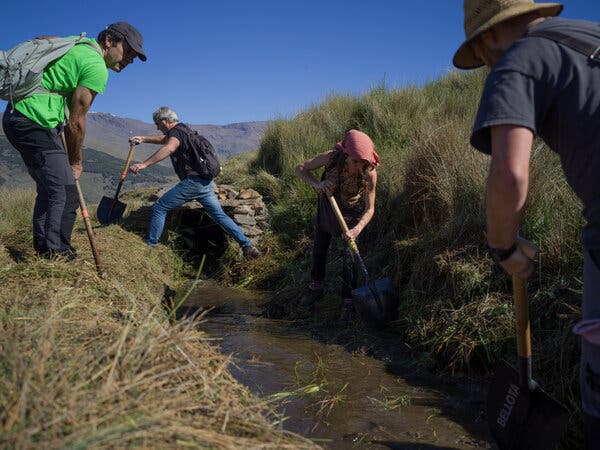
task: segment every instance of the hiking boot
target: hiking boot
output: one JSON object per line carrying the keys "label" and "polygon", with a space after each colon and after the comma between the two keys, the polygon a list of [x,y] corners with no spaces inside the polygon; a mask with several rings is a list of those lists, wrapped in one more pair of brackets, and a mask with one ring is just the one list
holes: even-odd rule
{"label": "hiking boot", "polygon": [[47,247],[46,247],[45,243],[36,243],[34,239],[33,246],[34,250],[37,255],[41,255],[47,251]]}
{"label": "hiking boot", "polygon": [[42,252],[38,252],[39,256],[45,259],[56,261],[64,261],[69,262],[74,260],[78,257],[78,253],[74,247],[70,246],[68,249],[61,251],[54,250],[52,249],[48,249]]}
{"label": "hiking boot", "polygon": [[302,308],[307,309],[312,309],[315,303],[323,297],[324,293],[324,289],[323,282],[313,280],[309,284],[307,288],[299,300],[299,304]]}
{"label": "hiking boot", "polygon": [[244,258],[249,260],[258,258],[262,256],[262,253],[255,247],[251,245],[242,248]]}

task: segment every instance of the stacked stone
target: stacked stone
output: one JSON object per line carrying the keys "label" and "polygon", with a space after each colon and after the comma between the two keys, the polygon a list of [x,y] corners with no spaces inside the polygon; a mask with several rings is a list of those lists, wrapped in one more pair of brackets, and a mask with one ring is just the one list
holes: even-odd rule
{"label": "stacked stone", "polygon": [[[244,232],[245,235],[252,239],[258,238],[268,227],[268,212],[261,195],[256,191],[252,189],[242,189],[238,192],[229,185],[215,185],[215,191],[220,202],[224,210]],[[194,204],[201,208],[195,201]]]}
{"label": "stacked stone", "polygon": [[[222,184],[215,187],[215,192],[224,210],[240,227],[249,239],[256,244],[262,235],[269,228],[269,218],[267,209],[262,197],[257,191],[250,189],[235,190],[231,185]],[[131,211],[128,218],[129,226],[133,229],[145,230],[149,224],[152,204],[173,186],[169,186],[161,189],[151,196],[146,203],[135,211]],[[174,220],[177,224],[177,218],[186,213],[202,212],[203,206],[193,200],[169,212],[168,220]]]}

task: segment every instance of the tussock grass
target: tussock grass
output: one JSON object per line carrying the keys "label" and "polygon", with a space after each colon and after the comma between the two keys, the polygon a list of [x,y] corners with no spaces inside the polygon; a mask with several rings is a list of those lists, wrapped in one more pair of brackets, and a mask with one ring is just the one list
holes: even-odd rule
{"label": "tussock grass", "polygon": [[115,226],[96,229],[96,236],[108,277],[105,281],[97,277],[82,224],[76,224],[73,241],[82,256],[74,263],[44,261],[32,254],[29,224],[33,198],[33,193],[1,191],[0,196],[0,285],[0,412],[0,448],[181,448],[316,448],[310,441],[282,430],[275,425],[282,419],[275,415],[267,402],[258,399],[234,380],[227,370],[230,358],[217,353],[202,330],[202,317],[170,323],[163,305],[164,293],[173,293],[187,269],[180,259],[165,247],[147,248],[140,238]]}
{"label": "tussock grass", "polygon": [[[250,163],[250,172],[265,171],[278,180],[278,186],[268,186],[272,194],[272,223],[278,242],[271,256],[272,266],[284,265],[286,270],[265,270],[254,285],[276,289],[281,309],[294,316],[295,301],[309,279],[311,222],[316,208],[316,193],[292,173],[294,165],[332,147],[350,128],[356,128],[372,136],[382,160],[379,170],[375,218],[363,233],[362,253],[373,277],[392,275],[400,298],[399,319],[391,326],[415,351],[415,356],[431,367],[450,372],[489,374],[500,357],[513,361],[516,355],[510,281],[485,255],[485,222],[483,194],[490,159],[469,147],[469,136],[486,74],[485,69],[466,73],[452,73],[421,88],[389,89],[381,85],[359,97],[343,96],[329,97],[288,121],[277,121],[267,128],[254,162]],[[556,156],[542,142],[535,142],[531,165],[530,191],[521,234],[540,246],[542,254],[536,275],[530,282],[530,305],[537,376],[541,384],[575,411],[579,411],[576,372],[578,349],[570,329],[579,315],[582,258],[579,234],[583,222],[580,203],[568,187]],[[331,255],[328,273],[330,291],[337,289],[339,282],[338,257]]]}

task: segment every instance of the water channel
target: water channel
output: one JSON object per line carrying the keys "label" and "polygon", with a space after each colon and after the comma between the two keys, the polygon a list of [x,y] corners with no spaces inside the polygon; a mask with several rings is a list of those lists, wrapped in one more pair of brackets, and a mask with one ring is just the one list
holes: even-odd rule
{"label": "water channel", "polygon": [[235,355],[229,371],[239,380],[260,396],[273,398],[284,417],[283,428],[304,435],[327,449],[471,449],[494,448],[483,415],[485,392],[480,385],[436,376],[418,368],[409,355],[402,349],[397,336],[386,336],[384,330],[374,334],[375,347],[388,349],[387,353],[374,358],[371,352],[362,348],[349,349],[340,343],[332,343],[326,330],[316,330],[295,321],[275,320],[264,317],[262,304],[267,300],[257,295],[235,289],[222,288],[209,282],[201,282],[187,297],[181,312],[185,313],[200,308],[213,308],[199,326],[214,338],[222,353]]}

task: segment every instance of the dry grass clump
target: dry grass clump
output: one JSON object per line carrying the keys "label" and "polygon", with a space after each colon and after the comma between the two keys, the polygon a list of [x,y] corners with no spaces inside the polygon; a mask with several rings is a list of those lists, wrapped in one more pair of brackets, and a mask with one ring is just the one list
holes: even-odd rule
{"label": "dry grass clump", "polygon": [[[280,420],[267,405],[234,380],[227,370],[229,358],[220,354],[211,346],[198,318],[170,323],[161,303],[163,292],[177,286],[182,262],[163,246],[149,250],[140,238],[115,226],[96,229],[98,245],[108,276],[104,281],[97,277],[83,226],[75,226],[74,243],[82,256],[76,262],[45,261],[31,254],[29,227],[4,214],[0,218],[2,237],[0,259],[0,412],[0,448],[181,448],[316,448],[310,441],[277,428],[274,424]],[[33,194],[3,193],[1,205],[16,201],[30,213]]]}

